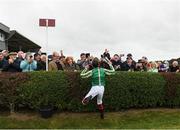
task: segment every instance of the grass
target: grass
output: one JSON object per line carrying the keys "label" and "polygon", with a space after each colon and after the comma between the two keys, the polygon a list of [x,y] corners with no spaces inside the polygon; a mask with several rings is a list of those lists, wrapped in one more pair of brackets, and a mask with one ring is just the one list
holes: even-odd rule
{"label": "grass", "polygon": [[142,109],[140,110],[130,110],[123,112],[111,112],[105,113],[105,119],[101,120],[98,113],[58,113],[54,114],[52,118],[46,119],[42,119],[37,113],[33,113],[31,112],[25,113],[21,112],[21,113],[10,114],[3,112],[0,113],[0,128],[17,128],[15,129],[24,128],[29,128],[33,129],[34,128],[38,129],[43,128],[92,128],[90,129],[97,128],[101,129],[104,128],[135,128],[137,129],[142,128],[146,129],[151,128],[151,129],[168,128],[180,128],[180,109]]}

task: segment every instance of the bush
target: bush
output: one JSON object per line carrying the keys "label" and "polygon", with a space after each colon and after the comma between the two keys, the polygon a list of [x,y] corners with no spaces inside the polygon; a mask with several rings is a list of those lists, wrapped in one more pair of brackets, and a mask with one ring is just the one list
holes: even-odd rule
{"label": "bush", "polygon": [[165,95],[165,105],[171,107],[179,107],[180,105],[180,72],[179,74],[177,73],[162,73],[162,75],[166,81],[165,92],[166,92]]}
{"label": "bush", "polygon": [[[115,75],[106,77],[106,84],[105,88],[104,101],[105,107],[107,111],[118,111],[122,109],[135,108],[161,107],[178,107],[180,104],[180,74],[168,73],[158,74],[160,73],[134,72],[116,72]],[[81,101],[91,88],[91,79],[80,79],[80,72],[33,72],[29,73],[23,73],[27,79],[25,81],[21,80],[21,84],[16,84],[16,94],[18,98],[17,105],[22,104],[28,106],[33,109],[38,109],[44,105],[51,105],[62,111],[73,111],[77,112],[88,111],[96,111],[96,97],[91,103],[86,106],[81,105]],[[2,78],[0,81],[0,85],[4,84],[4,87],[0,87],[0,91],[4,93],[4,97],[8,96],[5,89],[6,83],[5,85]],[[4,101],[1,100],[2,105]],[[8,76],[12,77],[12,74]]]}
{"label": "bush", "polygon": [[33,109],[34,108],[38,109],[42,106],[45,106],[50,105],[58,107],[60,109],[64,109],[66,105],[66,102],[65,102],[68,95],[66,95],[68,90],[68,85],[65,76],[63,72],[59,73],[60,72],[45,72],[41,71],[43,72],[36,72],[28,73],[28,74],[30,78],[27,82],[21,85],[18,90],[20,100],[22,101],[22,104],[27,105],[31,108]]}
{"label": "bush", "polygon": [[15,105],[18,100],[17,100],[19,96],[17,93],[17,89],[18,85],[26,81],[28,77],[26,74],[20,73],[2,73],[4,74],[0,74],[0,106],[4,108],[9,108],[11,112],[14,112],[15,106]]}
{"label": "bush", "polygon": [[[107,102],[108,106],[108,107],[112,107],[114,110],[118,110],[122,108],[142,108],[153,107],[162,106],[164,101],[164,88],[165,82],[162,77],[158,74],[152,73],[141,73],[143,72],[135,73],[121,72],[112,77],[107,77],[109,78],[107,84],[107,90],[105,93],[105,101]],[[113,96],[113,98],[110,97]]]}

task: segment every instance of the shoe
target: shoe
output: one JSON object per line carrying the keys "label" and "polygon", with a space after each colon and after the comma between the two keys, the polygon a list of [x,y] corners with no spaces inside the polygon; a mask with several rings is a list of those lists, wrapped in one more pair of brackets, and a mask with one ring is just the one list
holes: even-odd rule
{"label": "shoe", "polygon": [[91,96],[88,97],[83,99],[82,102],[83,105],[87,105],[91,99],[93,97]]}
{"label": "shoe", "polygon": [[102,112],[104,111],[100,112],[100,118],[103,119],[104,119],[104,112]]}

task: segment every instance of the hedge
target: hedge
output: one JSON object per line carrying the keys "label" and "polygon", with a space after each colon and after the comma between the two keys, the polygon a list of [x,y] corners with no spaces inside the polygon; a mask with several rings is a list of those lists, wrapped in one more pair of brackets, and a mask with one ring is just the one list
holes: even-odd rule
{"label": "hedge", "polygon": [[[87,94],[91,87],[91,79],[80,79],[80,72],[40,72],[23,73],[9,74],[0,73],[0,106],[11,108],[13,103],[17,107],[21,106],[25,106],[29,108],[37,110],[42,106],[50,105],[57,109],[61,111],[73,111],[78,112],[89,111],[96,111],[96,98],[92,100],[92,102],[86,106],[83,106],[81,103],[82,98]],[[159,73],[137,72],[116,72],[116,74],[112,76],[107,76],[106,81],[105,92],[103,100],[105,107],[106,111],[118,111],[122,109],[134,108],[165,107],[180,107],[180,74],[174,73]]]}

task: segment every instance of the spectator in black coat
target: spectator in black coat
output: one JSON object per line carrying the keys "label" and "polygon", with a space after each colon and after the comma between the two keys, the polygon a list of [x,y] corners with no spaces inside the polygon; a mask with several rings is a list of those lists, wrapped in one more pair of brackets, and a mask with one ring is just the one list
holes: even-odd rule
{"label": "spectator in black coat", "polygon": [[131,53],[129,53],[128,55],[127,53],[127,58],[131,58],[132,59],[132,63],[135,67],[136,65],[136,63],[133,59],[133,57]]}
{"label": "spectator in black coat", "polygon": [[8,59],[3,66],[3,71],[10,72],[20,72],[20,67],[18,63],[16,62],[15,61],[17,54],[16,52],[13,52],[9,53],[9,54],[7,58]]}
{"label": "spectator in black coat", "polygon": [[[21,61],[25,60],[24,59],[23,56],[24,58],[24,52],[23,51],[19,51],[17,55],[17,57],[15,61],[17,64],[18,62],[19,68],[20,66]],[[22,69],[20,69],[20,72],[22,72]]]}
{"label": "spectator in black coat", "polygon": [[104,59],[105,57],[109,59],[110,60],[111,59],[109,51],[108,51],[106,48],[104,53],[103,54]]}
{"label": "spectator in black coat", "polygon": [[42,70],[46,70],[46,55],[41,55],[40,65],[38,66],[40,66],[39,69]]}
{"label": "spectator in black coat", "polygon": [[136,64],[136,66],[135,71],[139,71],[142,72],[147,71],[147,69],[145,65],[144,66],[144,61],[142,59],[138,60],[138,62]]}
{"label": "spectator in black coat", "polygon": [[[40,71],[40,70],[46,70],[46,61],[45,62],[41,60],[41,55],[39,53],[36,53],[34,54],[34,59],[37,62],[37,69],[35,70]],[[45,60],[46,60],[46,59]]]}
{"label": "spectator in black coat", "polygon": [[80,58],[77,62],[77,64],[82,71],[85,67],[86,65],[86,54],[85,53],[81,53],[80,56]]}
{"label": "spectator in black coat", "polygon": [[123,69],[121,70],[126,71],[134,71],[136,67],[133,63],[133,62],[132,58],[128,57],[130,58],[127,58],[125,62],[123,64]]}
{"label": "spectator in black coat", "polygon": [[120,58],[118,54],[115,54],[111,60],[113,66],[116,71],[120,71],[122,69],[122,65],[123,65]]}
{"label": "spectator in black coat", "polygon": [[169,69],[171,73],[172,72],[178,72],[179,68],[178,65],[178,61],[173,61],[173,62]]}

